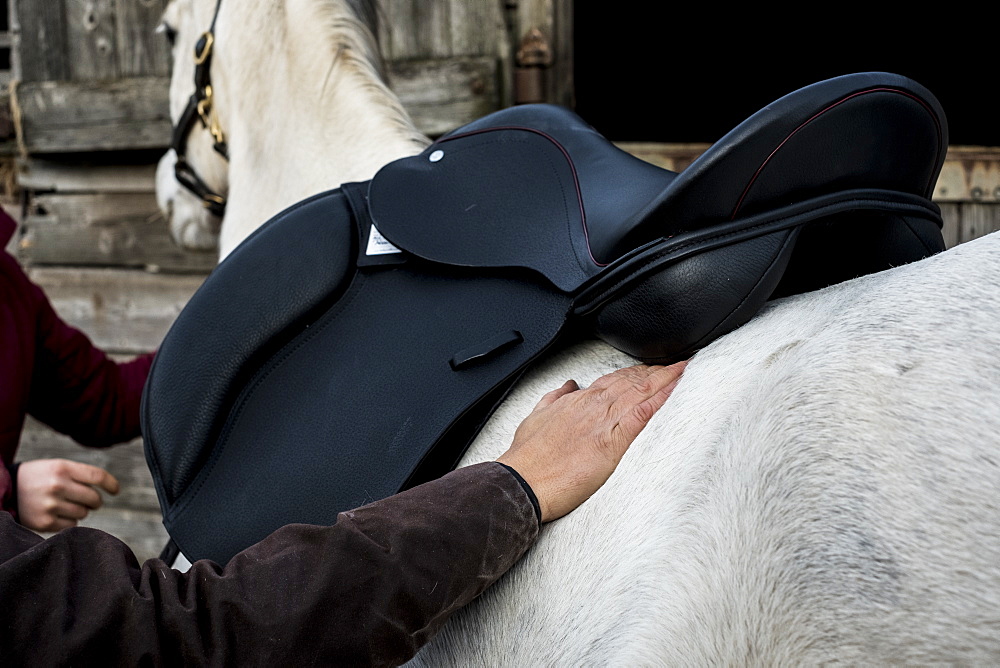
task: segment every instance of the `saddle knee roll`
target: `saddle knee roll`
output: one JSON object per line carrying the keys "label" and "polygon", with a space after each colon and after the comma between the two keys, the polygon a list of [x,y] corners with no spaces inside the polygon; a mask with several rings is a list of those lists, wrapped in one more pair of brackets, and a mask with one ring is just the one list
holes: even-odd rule
{"label": "saddle knee roll", "polygon": [[696,254],[672,263],[632,285],[626,291],[600,307],[592,319],[595,334],[612,346],[643,361],[653,363],[670,363],[684,359],[713,340],[747,322],[765,303],[780,281],[794,249],[798,227]]}

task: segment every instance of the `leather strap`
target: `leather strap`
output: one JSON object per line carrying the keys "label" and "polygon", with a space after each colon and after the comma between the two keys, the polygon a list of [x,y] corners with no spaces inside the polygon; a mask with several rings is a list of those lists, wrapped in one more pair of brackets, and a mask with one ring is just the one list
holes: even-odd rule
{"label": "leather strap", "polygon": [[225,214],[226,197],[212,189],[198,174],[186,159],[187,140],[196,122],[200,121],[203,127],[211,132],[214,140],[213,147],[224,159],[229,160],[228,148],[221,130],[217,125],[211,126],[208,119],[212,113],[212,90],[210,76],[210,69],[213,51],[215,26],[221,5],[221,0],[217,0],[210,28],[201,35],[195,46],[195,67],[194,78],[195,88],[177,124],[172,129],[171,145],[177,156],[175,167],[175,177],[180,184],[202,200],[204,206],[214,215],[221,217]]}

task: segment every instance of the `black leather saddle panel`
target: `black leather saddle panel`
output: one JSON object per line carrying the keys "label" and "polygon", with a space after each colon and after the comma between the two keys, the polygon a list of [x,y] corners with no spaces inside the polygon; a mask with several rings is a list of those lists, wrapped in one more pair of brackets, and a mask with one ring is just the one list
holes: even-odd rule
{"label": "black leather saddle panel", "polygon": [[947,126],[938,102],[920,85],[894,74],[868,73],[819,82],[776,101],[733,130],[678,176],[621,152],[568,109],[533,104],[497,112],[444,136],[421,154],[386,165],[370,183],[348,184],[300,203],[266,223],[219,266],[185,308],[159,350],[142,400],[145,446],[168,530],[187,557],[223,561],[286,522],[331,523],[336,513],[440,475],[454,466],[495,406],[532,361],[567,336],[597,336],[643,361],[668,362],[683,358],[750,319],[769,298],[810,290],[928,256],[943,249],[940,212],[929,199],[947,147]]}
{"label": "black leather saddle panel", "polygon": [[[549,343],[564,322],[565,297],[527,281],[510,285],[507,279],[423,272],[415,289],[410,268],[359,274],[341,301],[280,348],[250,379],[228,409],[224,427],[181,502],[163,520],[183,552],[223,560],[288,522],[287,507],[296,508],[296,522],[332,524],[338,512],[394,494],[430,455],[413,443],[435,444],[452,455],[418,475],[435,478],[453,468],[464,443],[480,428],[478,420],[467,426],[474,431],[452,430],[454,418],[475,410],[479,398],[522,368]],[[450,363],[456,352],[513,330],[523,338],[484,363],[454,369]],[[208,530],[225,508],[254,509],[228,518],[223,535]],[[259,503],[278,480],[295,483],[281,486],[280,503]],[[439,320],[449,323],[447,334],[436,329]]]}
{"label": "black leather saddle panel", "polygon": [[284,215],[285,225],[264,225],[244,244],[259,251],[241,252],[238,262],[222,263],[196,292],[158,350],[143,397],[143,433],[149,444],[145,449],[162,504],[171,505],[187,490],[207,457],[221,428],[220,419],[238,388],[283,339],[325,306],[337,300],[353,272],[352,254],[355,244],[347,199],[339,192],[311,198],[293,207]]}
{"label": "black leather saddle panel", "polygon": [[[345,273],[345,248],[355,247],[363,217],[352,215],[340,189],[317,197],[278,216],[220,265],[187,307],[158,354],[143,398],[147,456],[163,504],[164,524],[184,554],[223,562],[288,522],[332,523],[338,512],[370,502],[450,470],[493,407],[524,367],[553,341],[565,322],[571,299],[528,271],[511,274],[429,264],[417,258]],[[306,271],[300,274],[273,261],[308,249]],[[299,277],[295,282],[275,281],[275,275]]]}

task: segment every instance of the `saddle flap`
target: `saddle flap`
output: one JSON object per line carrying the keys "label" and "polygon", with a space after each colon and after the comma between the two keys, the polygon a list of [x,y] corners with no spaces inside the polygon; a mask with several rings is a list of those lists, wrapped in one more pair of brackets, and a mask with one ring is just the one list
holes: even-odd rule
{"label": "saddle flap", "polygon": [[314,312],[335,299],[350,281],[352,248],[356,245],[347,202],[339,190],[303,200],[261,227],[217,267],[184,308],[159,347],[143,393],[141,415],[146,456],[164,511],[182,495],[204,465],[221,428],[219,417],[242,388],[255,365]]}
{"label": "saddle flap", "polygon": [[[562,291],[571,293],[613,259],[607,251],[618,244],[624,231],[620,223],[639,214],[646,204],[660,196],[677,174],[645,162],[617,148],[570,110],[552,105],[526,105],[499,111],[441,138],[419,155],[390,163],[377,174],[368,189],[370,214],[378,230],[394,245],[424,259],[461,266],[529,268],[541,274]],[[652,232],[651,238],[670,236],[669,220]]]}
{"label": "saddle flap", "polygon": [[569,291],[589,277],[596,265],[589,256],[581,202],[572,166],[559,146],[539,132],[526,129],[505,129],[474,133],[441,143],[420,155],[396,161],[381,169],[369,186],[368,204],[375,227],[394,245],[424,259],[458,266],[527,268],[539,272],[562,290]]}
{"label": "saddle flap", "polygon": [[397,267],[356,273],[347,292],[278,347],[248,365],[239,393],[221,406],[214,420],[222,427],[216,436],[202,443],[203,457],[196,475],[187,480],[178,498],[164,508],[164,525],[188,558],[208,557],[220,563],[287,523],[332,524],[338,513],[390,495],[414,483],[439,477],[453,468],[495,404],[494,392],[504,392],[525,366],[547,348],[563,327],[568,299],[541,280],[519,282],[500,277],[452,274],[470,272],[446,267],[443,274]]}

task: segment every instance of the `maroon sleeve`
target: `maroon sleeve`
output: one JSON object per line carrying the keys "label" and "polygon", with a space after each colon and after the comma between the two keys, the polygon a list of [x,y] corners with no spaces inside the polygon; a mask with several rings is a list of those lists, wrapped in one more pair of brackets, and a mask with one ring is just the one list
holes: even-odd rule
{"label": "maroon sleeve", "polygon": [[539,525],[526,491],[502,465],[491,462],[464,468],[390,498],[339,515],[334,526],[288,525],[235,557],[223,568],[202,560],[183,575],[152,559],[140,568],[131,552],[113,537],[92,529],[70,528],[45,541],[0,515],[0,645],[14,665],[377,665],[396,665],[407,660],[438,631],[450,614],[476,597],[516,562],[536,539]]}
{"label": "maroon sleeve", "polygon": [[152,353],[125,363],[117,363],[93,345],[83,333],[66,324],[57,316],[39,287],[32,285],[37,301],[37,342],[28,412],[46,424],[87,446],[102,447],[132,439],[139,435],[139,405],[142,391],[152,360]]}
{"label": "maroon sleeve", "polygon": [[17,517],[16,476],[16,465],[9,467],[0,462],[0,513],[5,512],[16,518]]}

